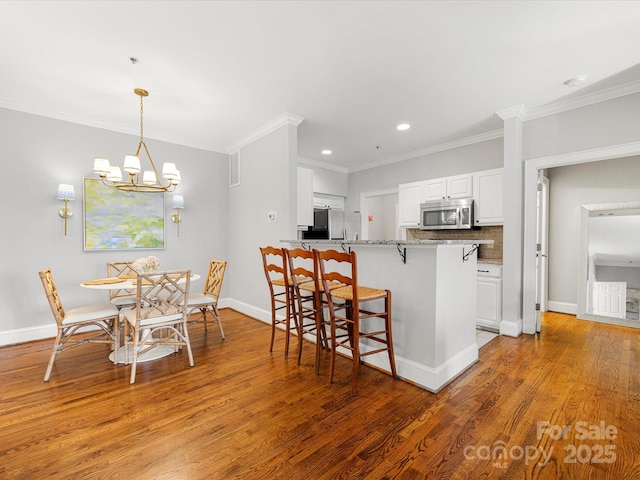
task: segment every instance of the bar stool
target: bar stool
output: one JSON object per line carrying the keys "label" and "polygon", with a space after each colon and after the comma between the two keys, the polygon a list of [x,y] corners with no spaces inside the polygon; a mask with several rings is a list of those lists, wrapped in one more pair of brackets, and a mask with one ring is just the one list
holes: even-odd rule
{"label": "bar stool", "polygon": [[[356,395],[358,370],[362,357],[386,351],[388,353],[391,376],[397,379],[392,337],[391,298],[391,291],[362,286],[358,284],[357,273],[357,258],[355,252],[345,253],[333,250],[316,251],[320,270],[320,276],[328,303],[331,328],[331,349],[330,382],[333,383],[337,348],[341,347],[351,352],[353,365],[352,372],[352,394]],[[378,299],[384,299],[384,311],[376,312],[363,308],[361,303]],[[382,330],[369,326],[369,319],[380,318],[385,322]],[[332,289],[329,285],[333,282],[341,282],[344,286]],[[360,340],[364,340],[367,350],[361,351]]]}
{"label": "bar stool", "polygon": [[328,348],[326,323],[324,319],[324,310],[321,298],[323,291],[320,285],[317,257],[315,251],[311,251],[300,248],[294,249],[285,249],[289,265],[289,272],[293,288],[293,295],[298,317],[298,333],[299,337],[298,350],[298,364],[301,364],[302,348],[305,335],[312,335],[316,337],[316,356],[315,365],[317,374],[319,373],[320,357],[320,348]]}
{"label": "bar stool", "polygon": [[[285,358],[288,358],[291,324],[292,320],[297,331],[298,329],[298,321],[294,304],[293,287],[289,274],[289,268],[287,264],[285,249],[281,248],[276,248],[272,246],[260,247],[264,271],[269,286],[271,306],[271,325],[272,329],[271,333],[270,352],[272,352],[275,338],[276,325],[285,325]],[[279,318],[277,314],[284,310],[284,318]]]}

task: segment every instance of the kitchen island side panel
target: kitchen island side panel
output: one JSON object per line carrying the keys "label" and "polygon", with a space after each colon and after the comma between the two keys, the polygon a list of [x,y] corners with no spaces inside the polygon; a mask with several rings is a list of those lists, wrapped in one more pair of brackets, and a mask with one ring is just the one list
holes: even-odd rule
{"label": "kitchen island side panel", "polygon": [[477,288],[477,266],[476,253],[464,256],[472,250],[473,246],[447,246],[443,245],[437,247],[438,251],[437,264],[437,298],[435,336],[437,342],[435,346],[436,353],[435,363],[438,369],[442,369],[441,376],[448,381],[472,364],[478,359],[478,349],[476,341],[476,324],[475,319]]}
{"label": "kitchen island side panel", "polygon": [[[436,264],[437,248],[409,249],[407,253],[407,264],[403,263],[398,251],[394,248],[374,246],[357,246],[352,248],[357,252],[359,283],[370,287],[390,290],[392,294],[392,328],[395,354],[398,359],[406,359],[421,365],[436,366],[436,344],[434,336],[436,312]],[[367,360],[380,360],[375,364],[388,371],[388,362],[384,361],[383,355],[376,355]],[[398,375],[405,377],[401,363],[398,364]]]}

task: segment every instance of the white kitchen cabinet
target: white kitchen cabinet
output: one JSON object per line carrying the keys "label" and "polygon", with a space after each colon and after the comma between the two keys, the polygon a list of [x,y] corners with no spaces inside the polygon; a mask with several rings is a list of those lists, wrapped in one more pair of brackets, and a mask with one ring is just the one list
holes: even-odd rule
{"label": "white kitchen cabinet", "polygon": [[473,189],[475,204],[475,226],[503,225],[503,168],[473,173],[473,180],[474,184]]}
{"label": "white kitchen cabinet", "polygon": [[476,327],[499,332],[502,315],[502,268],[500,265],[477,263],[477,286]]}
{"label": "white kitchen cabinet", "polygon": [[400,184],[398,188],[398,204],[399,226],[403,228],[415,228],[419,227],[420,213],[420,207],[423,184],[425,182],[410,182],[412,183]]}
{"label": "white kitchen cabinet", "polygon": [[313,210],[313,170],[307,168],[297,167],[297,225],[302,226],[306,226],[313,225],[314,221]]}
{"label": "white kitchen cabinet", "polygon": [[473,174],[465,174],[454,176],[427,180],[423,182],[422,201],[424,202],[428,201],[445,200],[465,198],[469,198],[473,196]]}
{"label": "white kitchen cabinet", "polygon": [[344,197],[340,196],[324,194],[314,193],[313,196],[313,207],[318,208],[338,210],[344,210]]}

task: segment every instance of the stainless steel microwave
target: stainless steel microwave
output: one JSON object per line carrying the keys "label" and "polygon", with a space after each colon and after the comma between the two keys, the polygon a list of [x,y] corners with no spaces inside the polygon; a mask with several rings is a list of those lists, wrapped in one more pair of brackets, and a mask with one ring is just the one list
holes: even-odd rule
{"label": "stainless steel microwave", "polygon": [[425,202],[420,205],[420,230],[426,230],[463,229],[471,229],[474,225],[474,200],[470,199],[461,199],[442,201]]}

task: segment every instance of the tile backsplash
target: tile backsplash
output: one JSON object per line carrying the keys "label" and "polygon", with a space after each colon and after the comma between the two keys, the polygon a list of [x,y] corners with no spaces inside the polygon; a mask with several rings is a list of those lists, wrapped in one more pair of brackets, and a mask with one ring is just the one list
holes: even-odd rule
{"label": "tile backsplash", "polygon": [[502,260],[503,250],[503,226],[487,226],[476,229],[468,230],[441,230],[425,231],[418,229],[406,229],[407,240],[447,239],[468,239],[491,240],[495,242],[491,245],[480,245],[478,259]]}

